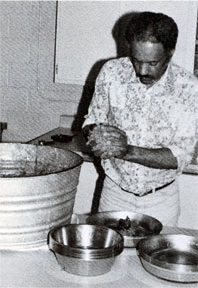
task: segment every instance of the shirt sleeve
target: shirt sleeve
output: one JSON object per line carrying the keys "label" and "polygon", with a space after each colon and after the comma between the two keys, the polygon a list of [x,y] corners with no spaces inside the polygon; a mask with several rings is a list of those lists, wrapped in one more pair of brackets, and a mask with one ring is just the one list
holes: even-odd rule
{"label": "shirt sleeve", "polygon": [[175,134],[171,143],[168,148],[172,151],[173,155],[177,158],[178,164],[178,173],[181,173],[183,170],[192,160],[193,155],[196,143],[198,139],[198,90],[193,96],[192,94],[192,99],[194,99],[190,104],[188,109],[184,109],[184,110],[181,114],[177,128],[177,130]]}
{"label": "shirt sleeve", "polygon": [[100,71],[95,84],[95,90],[88,110],[88,114],[85,116],[85,120],[83,126],[84,128],[86,125],[93,124],[106,123],[107,121],[109,109],[109,94],[110,80],[109,65],[107,62],[102,68]]}

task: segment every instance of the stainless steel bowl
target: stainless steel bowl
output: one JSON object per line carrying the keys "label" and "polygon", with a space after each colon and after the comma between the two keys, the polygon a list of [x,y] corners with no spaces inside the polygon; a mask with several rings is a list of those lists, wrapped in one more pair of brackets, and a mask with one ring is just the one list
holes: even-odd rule
{"label": "stainless steel bowl", "polygon": [[111,270],[113,264],[116,256],[120,254],[123,250],[124,242],[122,235],[110,228],[102,226],[83,224],[67,224],[69,225],[62,226],[52,230],[49,234],[49,247],[55,254],[58,262],[61,267],[66,271],[73,274],[84,276],[93,276],[100,275],[106,273]]}
{"label": "stainless steel bowl", "polygon": [[[154,235],[158,235],[161,231],[163,226],[161,222],[154,218],[150,216],[143,214],[126,211],[109,211],[107,212],[101,212],[93,214],[88,217],[86,221],[88,224],[103,225],[114,229],[118,231],[123,235],[124,239],[124,247],[136,247],[138,242],[146,237]],[[119,224],[126,223],[126,226],[121,225]]]}
{"label": "stainless steel bowl", "polygon": [[149,272],[157,277],[172,281],[181,282],[198,282],[198,238],[192,236],[182,235],[159,235],[157,236],[153,236],[146,239],[140,241],[137,247],[140,259],[144,268]]}

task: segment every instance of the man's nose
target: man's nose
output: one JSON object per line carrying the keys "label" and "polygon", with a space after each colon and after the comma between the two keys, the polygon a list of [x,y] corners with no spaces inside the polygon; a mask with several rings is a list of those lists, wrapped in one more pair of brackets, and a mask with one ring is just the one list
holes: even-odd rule
{"label": "man's nose", "polygon": [[149,71],[149,67],[148,63],[141,63],[139,67],[139,74],[142,75],[147,75]]}

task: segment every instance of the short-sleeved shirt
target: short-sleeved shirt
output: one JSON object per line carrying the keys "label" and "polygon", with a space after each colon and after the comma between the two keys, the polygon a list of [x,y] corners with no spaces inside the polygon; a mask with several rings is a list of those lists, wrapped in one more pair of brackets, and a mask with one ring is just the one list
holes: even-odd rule
{"label": "short-sleeved shirt", "polygon": [[170,62],[166,71],[159,81],[150,87],[141,83],[137,77],[131,61],[128,57],[124,57],[107,61],[101,70],[96,80],[95,91],[83,126],[94,123],[98,124],[103,123],[117,127],[126,132],[128,144],[146,148],[169,148],[177,159],[178,163],[178,169],[156,169],[128,161],[116,158],[106,159],[102,159],[102,165],[106,174],[123,189],[133,193],[142,195],[150,190],[164,185],[175,179],[182,171],[186,165],[190,163],[198,135],[198,80],[194,75],[175,64]]}

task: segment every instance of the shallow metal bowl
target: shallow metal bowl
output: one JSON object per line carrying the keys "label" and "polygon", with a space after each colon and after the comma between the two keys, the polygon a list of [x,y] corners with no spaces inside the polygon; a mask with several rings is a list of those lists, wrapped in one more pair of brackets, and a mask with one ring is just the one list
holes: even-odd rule
{"label": "shallow metal bowl", "polygon": [[181,282],[198,282],[198,238],[192,236],[182,235],[163,235],[153,236],[146,239],[140,241],[137,248],[139,255],[141,261],[144,268],[149,272],[157,277],[172,281]]}
{"label": "shallow metal bowl", "polygon": [[100,275],[106,273],[111,270],[113,264],[116,256],[120,254],[123,250],[124,242],[122,235],[112,229],[102,226],[83,224],[67,224],[69,225],[62,226],[52,230],[49,234],[49,247],[55,254],[58,262],[61,267],[66,271],[73,274],[85,276],[93,276]]}
{"label": "shallow metal bowl", "polygon": [[[118,231],[123,235],[124,239],[124,247],[136,247],[138,242],[143,239],[149,236],[157,235],[161,232],[162,228],[162,223],[158,220],[150,216],[143,214],[126,211],[109,211],[107,212],[101,212],[93,214],[88,217],[86,221],[88,224],[103,225],[114,229]],[[123,228],[122,225],[120,228],[120,223],[127,219],[129,219],[129,223],[128,223],[130,227]]]}

